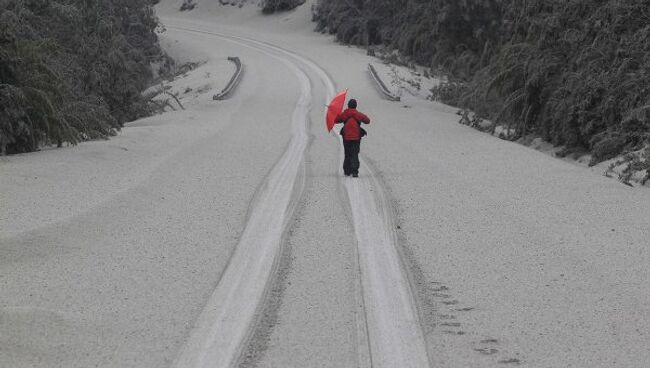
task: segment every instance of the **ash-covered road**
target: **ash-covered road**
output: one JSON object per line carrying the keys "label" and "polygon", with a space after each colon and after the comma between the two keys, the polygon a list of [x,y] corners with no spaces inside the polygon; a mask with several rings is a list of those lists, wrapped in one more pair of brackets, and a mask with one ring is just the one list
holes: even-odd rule
{"label": "ash-covered road", "polygon": [[[367,63],[380,63],[360,49],[335,44],[330,36],[314,33],[308,4],[288,13],[263,18],[255,6],[234,7],[202,2],[193,12],[179,13],[176,1],[162,1],[156,8],[167,29],[161,37],[166,49],[179,61],[200,61],[198,68],[168,84],[188,109],[132,122],[112,140],[0,159],[0,367],[495,367],[645,367],[650,359],[649,211],[650,192],[628,188],[597,173],[459,125],[455,109],[404,92],[401,104],[383,100],[367,73]],[[324,105],[335,91],[346,88],[373,121],[362,144],[363,161],[359,179],[342,176],[340,137],[326,132],[323,122]],[[232,75],[226,56],[240,56],[245,65],[244,79],[230,99],[216,103],[211,97]]]}

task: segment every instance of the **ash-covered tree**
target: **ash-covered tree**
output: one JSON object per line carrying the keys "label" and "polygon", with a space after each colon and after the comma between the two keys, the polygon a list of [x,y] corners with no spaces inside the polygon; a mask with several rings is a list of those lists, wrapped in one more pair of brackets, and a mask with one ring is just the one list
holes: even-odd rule
{"label": "ash-covered tree", "polygon": [[516,132],[512,139],[533,133],[572,150],[592,151],[595,163],[625,151],[637,150],[648,144],[650,137],[650,0],[547,0],[541,1],[499,0],[320,0],[315,11],[316,30],[331,32],[342,42],[363,45],[380,44],[397,50],[421,64],[446,72],[452,81],[434,92],[446,102],[472,109],[483,117],[511,126]]}
{"label": "ash-covered tree", "polygon": [[39,1],[0,0],[0,148],[2,154],[34,151],[44,145],[69,143],[74,144],[83,139],[108,137],[125,122],[144,115],[148,112],[140,94],[152,78],[150,62],[162,56],[154,30],[158,23],[148,0],[62,0]]}

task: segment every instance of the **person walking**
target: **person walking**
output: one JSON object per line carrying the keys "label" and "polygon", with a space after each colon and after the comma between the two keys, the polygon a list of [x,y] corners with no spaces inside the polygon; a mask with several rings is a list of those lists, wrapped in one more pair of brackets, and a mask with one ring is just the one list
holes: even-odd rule
{"label": "person walking", "polygon": [[360,164],[358,156],[360,151],[360,145],[362,137],[366,135],[366,131],[361,126],[361,124],[370,124],[370,118],[357,110],[357,101],[351,98],[348,103],[348,108],[336,117],[335,124],[345,124],[340,132],[343,137],[343,142],[345,154],[343,169],[346,176],[358,177],[358,173]]}

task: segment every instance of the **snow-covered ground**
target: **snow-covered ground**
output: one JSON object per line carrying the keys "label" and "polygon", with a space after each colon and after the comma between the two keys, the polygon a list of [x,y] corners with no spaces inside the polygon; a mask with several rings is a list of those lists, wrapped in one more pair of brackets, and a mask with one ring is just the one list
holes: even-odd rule
{"label": "snow-covered ground", "polygon": [[[181,1],[163,0],[157,9],[167,27],[163,43],[177,57],[206,63],[170,84],[187,109],[132,122],[110,141],[89,142],[73,147],[0,158],[0,367],[152,367],[183,366],[188,353],[215,354],[222,329],[212,310],[225,310],[224,293],[236,293],[227,271],[254,234],[273,234],[271,272],[245,291],[264,302],[254,306],[249,322],[239,324],[241,337],[232,354],[242,354],[241,365],[264,367],[337,367],[396,366],[382,354],[382,328],[405,317],[404,326],[417,323],[431,367],[645,367],[650,359],[649,210],[650,192],[643,188],[629,188],[597,173],[457,124],[456,109],[428,101],[418,93],[403,93],[401,103],[383,100],[367,73],[367,63],[382,64],[358,48],[336,45],[331,37],[312,32],[310,1],[296,11],[264,17],[253,4],[241,7],[199,2],[194,11],[178,13]],[[365,162],[358,181],[340,176],[340,140],[324,130],[322,105],[332,91],[346,88],[372,120],[362,147]],[[246,68],[242,82],[230,100],[211,101],[234,71],[226,56],[240,56]],[[265,229],[256,219],[270,190],[273,194],[269,211],[288,218],[269,222],[268,233],[247,233],[249,227]],[[311,99],[307,120],[294,113]],[[391,300],[400,302],[404,312],[388,312]],[[296,130],[296,121],[304,122],[309,140]],[[394,260],[393,268],[371,269],[385,260]],[[377,285],[371,282],[383,274],[397,276]],[[254,268],[232,266],[244,276]],[[413,357],[412,367],[425,364]],[[406,318],[410,309],[418,316]]]}

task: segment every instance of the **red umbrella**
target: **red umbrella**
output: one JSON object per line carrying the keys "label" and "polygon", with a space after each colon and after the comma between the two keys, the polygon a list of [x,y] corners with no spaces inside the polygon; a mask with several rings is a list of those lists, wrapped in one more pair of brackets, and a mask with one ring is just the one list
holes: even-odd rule
{"label": "red umbrella", "polygon": [[332,100],[328,106],[326,117],[326,123],[328,131],[332,130],[335,124],[335,117],[343,111],[343,107],[345,103],[347,92],[347,88],[346,90],[339,92]]}

